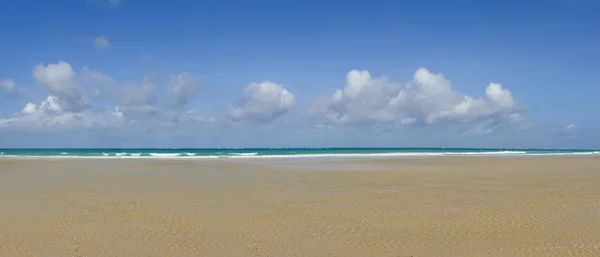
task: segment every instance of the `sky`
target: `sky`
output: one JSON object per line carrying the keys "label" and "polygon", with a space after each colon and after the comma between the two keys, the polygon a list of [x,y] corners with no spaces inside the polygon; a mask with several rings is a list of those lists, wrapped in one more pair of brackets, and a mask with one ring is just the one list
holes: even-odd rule
{"label": "sky", "polygon": [[325,1],[225,0],[221,1],[97,0],[0,0],[0,148],[74,147],[79,148],[185,147],[189,148],[240,147],[479,147],[502,148],[600,148],[600,115],[596,114],[600,90],[600,0],[502,1]]}

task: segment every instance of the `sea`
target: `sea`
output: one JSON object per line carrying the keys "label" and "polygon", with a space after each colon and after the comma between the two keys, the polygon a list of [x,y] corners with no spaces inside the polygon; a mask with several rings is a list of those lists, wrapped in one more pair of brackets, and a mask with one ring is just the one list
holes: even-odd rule
{"label": "sea", "polygon": [[312,158],[327,157],[331,158],[340,157],[360,158],[381,157],[416,157],[439,156],[558,156],[583,155],[600,156],[600,150],[580,149],[510,149],[476,148],[282,148],[278,149],[260,148],[246,148],[236,149],[230,148],[222,149],[218,148],[212,149],[172,149],[168,148],[146,149],[115,149],[101,148],[99,149],[0,149],[0,158],[71,158],[126,159],[199,159],[232,158],[236,159],[249,158]]}

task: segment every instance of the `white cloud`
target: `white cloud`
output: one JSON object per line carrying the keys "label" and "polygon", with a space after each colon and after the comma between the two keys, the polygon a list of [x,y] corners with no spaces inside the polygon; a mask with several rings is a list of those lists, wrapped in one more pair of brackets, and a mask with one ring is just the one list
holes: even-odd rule
{"label": "white cloud", "polygon": [[506,90],[504,90],[500,84],[492,83],[490,83],[485,92],[488,99],[495,104],[499,106],[511,108],[515,106],[515,102],[510,91]]}
{"label": "white cloud", "polygon": [[578,126],[572,123],[570,123],[565,126],[564,126],[562,130],[563,134],[567,134],[576,132],[578,130]]}
{"label": "white cloud", "polygon": [[124,105],[118,106],[116,107],[116,111],[120,113],[129,119],[142,119],[149,115],[154,115],[158,114],[159,110],[159,106],[158,106],[154,104],[141,104],[139,105]]}
{"label": "white cloud", "polygon": [[[142,115],[155,114],[158,112],[158,102],[155,96],[155,91],[157,80],[147,75],[140,84],[130,84],[119,87],[116,81],[110,76],[97,71],[92,70],[84,66],[79,76],[74,72],[70,64],[60,60],[57,64],[50,64],[46,66],[43,64],[37,65],[34,69],[33,76],[38,83],[49,90],[50,96],[43,102],[39,104],[31,103],[26,107],[26,111],[33,111],[46,114],[50,111],[60,110],[64,113],[81,112],[88,107],[87,98],[89,96],[99,97],[104,96],[113,96],[117,97],[117,112],[129,118],[138,118]],[[88,92],[84,92],[80,86],[79,82],[86,84],[84,85],[97,84],[101,85]],[[53,108],[46,108],[42,105],[53,106]],[[95,113],[91,109],[89,113]],[[40,112],[39,108],[44,110]]]}
{"label": "white cloud", "polygon": [[50,95],[44,100],[38,103],[31,102],[27,103],[21,111],[9,117],[4,119],[5,123],[9,124],[8,128],[18,132],[35,133],[40,133],[77,130],[90,129],[96,129],[108,127],[116,127],[125,121],[114,112],[110,111],[97,111],[89,110],[78,112],[71,112],[62,108],[57,97]]}
{"label": "white cloud", "polygon": [[75,111],[79,111],[87,107],[87,102],[82,93],[75,72],[72,70],[71,65],[63,61],[60,61],[56,64],[48,64],[46,67],[43,63],[34,67],[33,74],[34,79],[42,86],[48,89],[51,95],[56,96],[60,105],[67,109]]}
{"label": "white cloud", "polygon": [[401,124],[411,124],[416,122],[417,120],[414,118],[403,118],[400,120]]}
{"label": "white cloud", "polygon": [[[81,74],[76,74],[68,63],[59,60],[58,64],[36,65],[33,70],[33,76],[38,83],[49,91],[49,95],[42,101],[33,101],[24,105],[21,110],[7,117],[0,117],[0,134],[19,133],[42,135],[48,133],[60,133],[71,132],[86,133],[91,130],[95,133],[127,138],[128,136],[141,137],[147,133],[169,137],[172,132],[174,137],[179,133],[185,133],[190,136],[200,128],[208,129],[217,125],[217,119],[201,114],[198,110],[188,109],[162,109],[155,95],[158,79],[147,75],[141,82],[122,85],[118,83],[109,75],[83,67]],[[184,103],[187,95],[191,94],[199,84],[190,73],[182,73],[173,76],[170,84],[174,99],[178,103]],[[94,84],[109,85],[116,102],[108,98],[95,102],[87,108],[74,108],[84,106],[79,104],[84,103],[87,96],[95,93],[90,91],[83,91],[81,85],[89,86]],[[13,90],[12,82],[4,82],[3,88]]]}
{"label": "white cloud", "polygon": [[37,104],[30,102],[22,109],[21,113],[26,114],[46,113],[50,112],[59,113],[63,111],[62,107],[58,104],[58,99],[54,96],[50,95],[43,101],[39,104]]}
{"label": "white cloud", "polygon": [[262,122],[270,122],[284,113],[289,109],[295,105],[295,96],[282,85],[274,83],[270,81],[265,81],[261,83],[253,83],[247,86],[244,91],[244,95],[238,99],[237,104],[229,107],[229,118],[233,120],[244,120]]}
{"label": "white cloud", "polygon": [[415,73],[412,80],[406,83],[391,83],[387,77],[372,78],[369,72],[354,70],[349,72],[346,77],[346,86],[342,89],[335,91],[331,98],[322,105],[317,107],[317,114],[322,115],[333,124],[348,124],[388,122],[397,121],[402,124],[410,124],[418,122],[422,124],[429,125],[440,123],[495,123],[487,120],[505,119],[514,120],[520,117],[520,108],[509,91],[503,88],[500,84],[490,83],[485,91],[485,98],[475,98],[461,93],[453,89],[450,81],[441,74],[432,73],[424,68],[419,68]]}
{"label": "white cloud", "polygon": [[21,112],[25,114],[35,113],[37,110],[37,104],[36,104],[29,102],[22,110]]}
{"label": "white cloud", "polygon": [[169,81],[167,91],[167,96],[170,100],[175,106],[182,106],[187,104],[189,97],[195,93],[200,88],[200,84],[195,77],[188,73],[184,72],[176,75],[171,75]]}
{"label": "white cloud", "polygon": [[12,94],[17,93],[18,89],[15,81],[11,79],[6,79],[1,81],[0,82],[0,88],[7,94]]}
{"label": "white cloud", "polygon": [[110,48],[110,44],[107,38],[103,36],[99,36],[94,39],[94,45],[96,49],[108,49]]}
{"label": "white cloud", "polygon": [[[144,105],[107,107],[95,109],[87,109],[77,113],[65,110],[57,103],[57,98],[49,95],[48,98],[40,102],[31,102],[25,105],[22,110],[8,117],[0,119],[0,129],[17,133],[40,134],[58,132],[76,132],[95,131],[101,134],[111,134],[126,138],[150,132],[163,135],[177,136],[178,132],[185,131],[188,135],[197,132],[196,128],[205,128],[215,124],[216,120],[202,115],[194,110],[187,110],[179,113],[159,110],[153,106]],[[151,111],[158,112],[153,116],[141,116],[140,113]]]}

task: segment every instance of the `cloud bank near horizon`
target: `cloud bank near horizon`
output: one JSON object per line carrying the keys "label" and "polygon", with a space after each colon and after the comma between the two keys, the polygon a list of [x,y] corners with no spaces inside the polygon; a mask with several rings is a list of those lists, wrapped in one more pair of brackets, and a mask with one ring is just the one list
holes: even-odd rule
{"label": "cloud bank near horizon", "polygon": [[[202,84],[193,73],[185,72],[170,75],[163,90],[158,90],[159,79],[150,75],[144,77],[136,83],[123,83],[115,80],[111,75],[93,70],[86,66],[76,69],[65,60],[47,64],[41,63],[33,67],[32,77],[46,94],[37,100],[20,93],[20,98],[30,98],[20,111],[0,118],[0,134],[17,133],[32,135],[41,135],[51,133],[74,133],[85,134],[90,137],[101,135],[124,138],[145,136],[152,137],[159,135],[163,138],[185,138],[200,135],[219,137],[229,136],[223,131],[260,131],[271,136],[273,132],[294,131],[307,137],[316,133],[332,135],[338,133],[352,134],[356,131],[366,134],[423,133],[429,133],[431,142],[439,141],[439,135],[485,136],[508,131],[521,132],[536,126],[526,119],[527,106],[518,101],[508,88],[492,81],[482,89],[483,97],[473,97],[458,91],[443,74],[419,68],[408,82],[394,82],[386,77],[373,78],[368,70],[352,70],[347,73],[345,86],[320,99],[299,99],[284,85],[269,80],[249,83],[224,110],[210,113],[190,103],[192,97],[202,93]],[[4,94],[13,96],[24,90],[16,81],[6,78],[1,81],[0,88]],[[577,127],[574,123],[555,130],[563,134],[574,134]]]}

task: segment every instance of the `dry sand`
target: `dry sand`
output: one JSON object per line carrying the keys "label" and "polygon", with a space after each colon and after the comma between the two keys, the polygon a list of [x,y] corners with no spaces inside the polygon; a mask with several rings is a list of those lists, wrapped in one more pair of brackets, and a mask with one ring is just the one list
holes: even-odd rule
{"label": "dry sand", "polygon": [[0,256],[400,256],[600,256],[600,158],[527,158],[448,157],[440,158],[371,160],[367,161],[280,163],[255,163],[207,161],[154,162],[67,160],[0,160]]}

